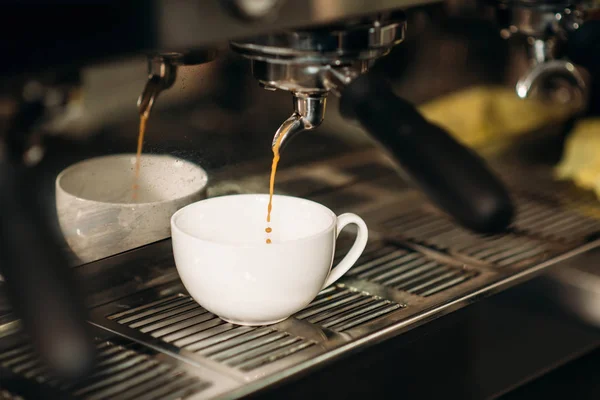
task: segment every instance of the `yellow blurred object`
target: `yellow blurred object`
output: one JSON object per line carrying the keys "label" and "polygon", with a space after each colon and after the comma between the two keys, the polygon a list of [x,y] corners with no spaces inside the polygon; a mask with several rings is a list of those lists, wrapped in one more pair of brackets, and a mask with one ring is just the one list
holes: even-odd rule
{"label": "yellow blurred object", "polygon": [[573,130],[567,139],[563,156],[555,171],[555,175],[558,179],[569,180],[573,180],[576,185],[585,189],[594,190],[600,198],[600,118],[591,118],[578,121]]}
{"label": "yellow blurred object", "polygon": [[420,106],[419,109],[428,120],[435,123],[449,131],[454,137],[466,146],[477,148],[495,141],[509,138],[530,132],[553,123],[565,121],[574,111],[568,106],[550,105],[534,100],[523,100],[517,97],[513,89],[507,87],[481,86],[471,88],[442,97]]}

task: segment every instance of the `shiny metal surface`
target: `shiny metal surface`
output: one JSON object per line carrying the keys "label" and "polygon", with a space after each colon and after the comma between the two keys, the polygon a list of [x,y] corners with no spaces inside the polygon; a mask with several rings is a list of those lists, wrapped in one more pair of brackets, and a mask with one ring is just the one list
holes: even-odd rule
{"label": "shiny metal surface", "polygon": [[586,85],[580,73],[571,62],[565,58],[565,50],[568,45],[569,34],[580,28],[585,21],[585,13],[589,5],[577,0],[572,1],[498,1],[495,5],[495,14],[502,28],[502,36],[507,39],[520,36],[526,38],[526,46],[531,66],[518,81],[515,89],[518,96],[522,98],[534,97],[566,104],[573,104],[574,108],[581,109],[585,107],[588,95]]}
{"label": "shiny metal surface", "polygon": [[[557,60],[545,61],[543,58],[540,63],[531,68],[516,84],[515,89],[518,96],[523,99],[531,97],[548,98],[554,98],[558,102],[573,104],[575,108],[582,108],[585,104],[587,93],[587,86],[582,76],[573,64],[565,60]],[[553,96],[552,92],[559,92]]]}
{"label": "shiny metal surface", "polygon": [[[358,262],[338,284],[326,289],[307,307],[288,320],[268,327],[241,327],[224,322],[205,310],[188,296],[176,274],[168,240],[78,268],[78,273],[96,282],[89,300],[92,310],[91,322],[115,344],[117,339],[132,343],[151,358],[128,352],[128,357],[141,357],[139,363],[165,362],[177,366],[206,384],[196,396],[200,398],[236,398],[318,367],[325,362],[393,337],[534,276],[553,265],[566,265],[572,257],[589,255],[589,264],[598,262],[600,219],[591,215],[590,210],[600,210],[594,201],[576,203],[580,193],[551,180],[547,169],[495,166],[513,189],[519,210],[518,218],[507,234],[491,236],[474,235],[460,228],[425,201],[419,192],[409,187],[396,176],[394,169],[379,151],[367,151],[282,170],[278,182],[283,193],[288,191],[320,202],[339,212],[351,210],[363,216],[373,231],[367,249]],[[13,355],[6,367],[23,376],[36,364],[32,359]],[[119,384],[92,386],[98,390],[134,390],[127,376],[115,372]],[[131,372],[132,383],[146,378],[145,368],[135,369],[115,359],[113,369]],[[240,189],[260,178],[246,174],[235,181]],[[338,257],[352,241],[342,233],[338,246]],[[4,333],[0,346],[8,346],[10,334]],[[268,183],[259,175],[265,190]]]}
{"label": "shiny metal surface", "polygon": [[215,50],[198,51],[183,53],[164,53],[153,55],[148,58],[148,80],[144,88],[142,93],[138,99],[137,104],[140,115],[148,116],[153,106],[156,99],[161,92],[172,87],[176,79],[178,66],[185,65],[193,65],[202,64],[214,60],[217,54]]}
{"label": "shiny metal surface", "polygon": [[362,17],[357,23],[351,20],[325,27],[285,32],[254,37],[240,41],[231,42],[232,49],[244,56],[254,60],[269,61],[275,63],[316,64],[335,64],[339,65],[358,60],[369,60],[380,57],[386,53],[390,48],[404,40],[406,27],[406,19],[403,13],[397,12],[389,16],[375,16],[370,18]]}
{"label": "shiny metal surface", "polygon": [[402,13],[395,13],[389,16],[378,16],[362,19],[358,22],[346,21],[340,25],[333,24],[325,29],[300,30],[250,38],[243,41],[231,41],[231,49],[251,60],[253,75],[264,87],[304,93],[323,93],[329,90],[324,81],[326,75],[331,68],[350,68],[357,71],[364,71],[377,59],[387,54],[391,48],[404,40],[406,25],[406,19]]}
{"label": "shiny metal surface", "polygon": [[301,132],[315,129],[321,124],[324,118],[326,107],[326,94],[305,95],[300,93],[294,93],[293,97],[294,105],[294,112],[280,127],[275,134],[272,143],[273,148],[278,144],[281,151],[295,135]]}
{"label": "shiny metal surface", "polygon": [[[163,357],[129,340],[121,338],[112,338],[105,332],[96,329],[96,344],[98,363],[92,375],[76,382],[58,380],[51,375],[45,365],[40,363],[30,345],[17,333],[4,338],[4,343],[11,342],[10,346],[4,346],[0,359],[0,366],[5,369],[39,384],[75,398],[92,399],[193,399],[212,397],[216,392],[211,382],[211,374],[200,370],[196,370],[186,365],[180,365],[174,360]],[[220,384],[227,384],[221,379]]]}

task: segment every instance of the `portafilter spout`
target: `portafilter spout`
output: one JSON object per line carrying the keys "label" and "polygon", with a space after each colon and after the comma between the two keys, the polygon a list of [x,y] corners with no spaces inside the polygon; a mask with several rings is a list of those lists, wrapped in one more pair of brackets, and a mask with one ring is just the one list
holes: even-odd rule
{"label": "portafilter spout", "polygon": [[140,115],[148,116],[152,108],[157,97],[162,91],[171,87],[175,81],[176,77],[177,68],[173,57],[159,55],[148,58],[148,67],[149,73],[148,80],[141,95],[138,99],[137,105],[139,110]]}
{"label": "portafilter spout", "polygon": [[194,65],[206,63],[212,61],[216,57],[217,52],[213,50],[203,50],[186,53],[160,53],[148,57],[148,80],[141,95],[138,99],[137,105],[139,110],[140,115],[148,117],[159,94],[163,91],[170,88],[174,84],[177,74],[177,68],[182,65]]}
{"label": "portafilter spout", "polygon": [[278,148],[280,152],[290,141],[294,137],[301,132],[315,129],[321,124],[324,118],[326,106],[326,93],[311,94],[293,93],[294,112],[280,127],[276,132],[272,143],[272,147],[280,146]]}

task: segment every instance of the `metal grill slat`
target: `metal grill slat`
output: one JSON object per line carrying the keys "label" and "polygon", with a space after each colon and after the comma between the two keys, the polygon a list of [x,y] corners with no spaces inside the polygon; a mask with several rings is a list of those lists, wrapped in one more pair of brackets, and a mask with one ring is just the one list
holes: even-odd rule
{"label": "metal grill slat", "polygon": [[[466,270],[462,268],[450,266],[439,262],[417,251],[408,249],[400,249],[394,246],[385,246],[386,251],[379,252],[379,259],[372,259],[364,264],[357,264],[351,270],[360,270],[361,274],[354,274],[354,276],[389,287],[425,297],[420,290],[415,289],[415,285],[419,285],[424,282],[438,282],[443,288],[430,287],[423,293],[428,293],[427,296],[444,290],[466,281],[478,275],[477,272]],[[434,278],[442,275],[446,276],[459,275],[452,286],[442,279],[436,280]],[[480,247],[483,251],[487,249],[483,243]],[[397,258],[392,255],[403,255]]]}
{"label": "metal grill slat", "polygon": [[[457,270],[445,270],[436,262],[432,261],[424,265],[424,268],[415,269],[385,281],[384,284],[403,290],[408,287],[409,288],[416,283],[427,279],[432,276],[435,276],[446,273],[461,273]],[[411,290],[405,290],[409,292]]]}
{"label": "metal grill slat", "polygon": [[518,254],[529,249],[528,243],[517,243],[511,246],[511,241],[506,240],[507,243],[498,244],[498,243],[491,242],[484,246],[480,246],[476,249],[468,249],[463,253],[488,263],[505,258],[507,254],[511,255]]}
{"label": "metal grill slat", "polygon": [[107,346],[100,348],[96,348],[100,350],[97,354],[98,363],[105,359],[114,354],[123,350],[123,348],[119,346]]}
{"label": "metal grill slat", "polygon": [[207,339],[203,339],[186,347],[186,350],[197,352],[201,354],[203,350],[208,348],[230,340],[234,338],[257,329],[254,327],[244,326],[240,326],[226,331],[222,333],[220,331],[218,334],[209,336]]}
{"label": "metal grill slat", "polygon": [[364,272],[358,275],[360,278],[367,279],[371,278],[371,279],[375,280],[374,275],[379,279],[385,279],[386,275],[392,271],[396,270],[399,265],[401,265],[402,271],[408,270],[418,266],[423,263],[423,259],[416,253],[410,253],[400,258],[395,259],[377,267],[369,271]]}
{"label": "metal grill slat", "polygon": [[[389,313],[401,307],[400,305],[387,300],[381,299],[366,293],[353,291],[338,285],[334,285],[324,290],[319,294],[314,302],[310,304],[303,310],[294,315],[297,319],[303,319],[309,322],[341,332],[347,329],[357,327]],[[383,311],[379,309],[380,305],[389,305],[393,306]],[[327,303],[322,300],[335,297],[337,301]],[[315,303],[319,303],[317,307],[313,307]],[[343,324],[346,320],[348,324]]]}
{"label": "metal grill slat", "polygon": [[[140,396],[146,393],[151,393],[165,385],[177,380],[185,379],[183,374],[180,371],[170,372],[170,373],[152,377],[122,392],[117,395],[113,396],[112,400],[123,400],[136,399]],[[195,378],[188,378],[193,382]]]}
{"label": "metal grill slat", "polygon": [[518,229],[524,232],[529,232],[553,239],[557,239],[562,240],[567,243],[572,242],[580,242],[586,239],[587,236],[600,232],[600,221],[596,219],[579,214],[574,211],[553,207],[549,207],[536,201],[524,198],[521,195],[518,199],[518,213],[514,226]]}
{"label": "metal grill slat", "polygon": [[[140,397],[151,398],[155,394],[147,392],[157,387],[160,382],[169,383],[169,380],[162,380],[166,376],[177,376],[179,381],[177,390],[193,393],[210,386],[210,383],[197,377],[192,377],[185,372],[177,369],[173,365],[154,359],[151,355],[140,353],[134,350],[138,345],[132,342],[127,342],[127,347],[116,345],[107,340],[97,341],[97,363],[93,372],[82,380],[75,382],[63,382],[47,375],[48,371],[33,352],[30,345],[20,345],[3,353],[4,357],[4,362],[12,372],[24,377],[50,386],[69,397],[92,399],[139,399]],[[30,360],[25,362],[24,357],[32,356]]]}
{"label": "metal grill slat", "polygon": [[344,305],[361,299],[362,295],[361,293],[344,290],[343,296],[337,298],[336,301],[326,302],[322,302],[316,307],[310,304],[302,311],[296,314],[296,318],[303,319],[312,317],[313,315],[317,315],[331,310]]}
{"label": "metal grill slat", "polygon": [[229,358],[225,362],[229,365],[237,367],[242,363],[252,361],[261,356],[272,354],[282,348],[302,341],[302,339],[295,337],[291,337],[288,335],[284,335],[277,339],[271,340],[261,345],[250,350]]}
{"label": "metal grill slat", "polygon": [[[127,358],[139,355],[135,352],[130,350],[125,350],[121,348],[116,348],[120,351],[118,353],[112,356],[106,358],[102,360],[98,363],[97,367],[106,367],[119,362]],[[145,359],[145,356],[141,355],[139,356]]]}
{"label": "metal grill slat", "polygon": [[[213,321],[209,321],[203,325],[211,323],[215,323],[215,326],[204,329],[198,329],[193,335],[185,336],[181,339],[174,342],[174,345],[181,347],[185,347],[186,349],[193,350],[193,346],[197,346],[199,343],[203,345],[207,343],[211,339],[219,340],[225,337],[230,331],[234,331],[237,326],[217,319]],[[237,327],[237,329],[245,329],[245,331],[249,331],[254,328],[249,327]],[[166,336],[163,340],[166,340]]]}
{"label": "metal grill slat", "polygon": [[112,387],[121,382],[126,381],[158,365],[158,361],[147,359],[144,362],[136,364],[126,369],[119,371],[111,371],[111,374],[103,379],[95,381],[75,390],[73,393],[76,396],[80,396],[95,392],[107,387]]}
{"label": "metal grill slat", "polygon": [[424,297],[428,297],[444,290],[455,286],[471,278],[471,276],[467,275],[460,275],[452,279],[447,281],[441,284],[437,284],[430,288],[424,288],[428,290],[418,292],[414,292]]}
{"label": "metal grill slat", "polygon": [[190,384],[186,386],[179,385],[178,387],[173,388],[173,390],[157,396],[154,396],[141,398],[138,400],[178,400],[186,398],[192,395],[205,389],[211,385],[209,383],[203,382],[190,383]]}
{"label": "metal grill slat", "polygon": [[350,290],[335,291],[334,287],[329,287],[320,292],[310,305],[304,310],[308,310],[332,301],[335,300],[351,296],[353,294]]}
{"label": "metal grill slat", "polygon": [[99,366],[99,370],[87,378],[82,382],[78,383],[74,388],[67,384],[61,387],[64,389],[68,389],[72,390],[78,387],[84,387],[94,381],[95,381],[118,374],[122,371],[129,369],[148,360],[148,358],[142,355],[137,355],[127,358],[122,358],[108,365],[103,366]]}
{"label": "metal grill slat", "polygon": [[306,318],[309,322],[323,325],[323,321],[338,317],[338,316],[343,315],[348,311],[354,310],[366,304],[376,301],[375,299],[368,296],[360,296],[351,302],[329,309],[324,310],[319,313]]}
{"label": "metal grill slat", "polygon": [[221,341],[209,347],[196,351],[196,353],[208,356],[209,357],[216,354],[219,354],[228,350],[229,349],[236,349],[240,346],[244,346],[246,343],[261,337],[275,332],[272,328],[259,328],[261,329],[254,328],[248,332],[240,334],[235,336],[230,339]]}
{"label": "metal grill slat", "polygon": [[275,351],[263,355],[237,365],[237,368],[249,371],[257,368],[263,365],[271,363],[280,359],[282,359],[300,351],[315,345],[313,341],[302,340],[294,342]]}
{"label": "metal grill slat", "polygon": [[167,311],[188,305],[191,301],[187,298],[179,296],[176,297],[178,298],[157,304],[158,307],[144,307],[145,311],[144,309],[141,313],[129,313],[127,317],[120,319],[115,320],[122,324],[130,324],[134,323],[139,320],[152,315],[160,315],[160,312]]}
{"label": "metal grill slat", "polygon": [[442,235],[447,233],[453,230],[453,226],[449,224],[443,223],[446,221],[436,218],[432,218],[428,223],[411,228],[403,228],[406,235],[418,237],[434,237]]}
{"label": "metal grill slat", "polygon": [[419,277],[418,281],[413,281],[412,284],[416,284],[416,286],[410,287],[407,291],[410,293],[414,293],[426,287],[430,286],[434,284],[455,276],[459,274],[459,271],[448,271],[444,272],[437,269],[430,272]]}
{"label": "metal grill slat", "polygon": [[[510,233],[505,235],[487,236],[473,234],[454,224],[444,216],[435,214],[421,209],[410,213],[419,214],[421,218],[410,217],[411,225],[405,226],[402,216],[383,223],[384,227],[393,233],[398,233],[410,239],[434,248],[447,251],[451,254],[461,254],[486,263],[499,266],[511,266],[505,261],[508,259],[522,267],[524,262],[535,262],[552,252],[550,246],[543,242],[534,238]],[[543,218],[546,214],[535,205],[528,205],[524,208],[525,218],[521,215],[521,220],[530,223],[538,218]],[[414,229],[415,221],[420,221],[423,226]],[[433,225],[436,229],[430,229]],[[519,258],[516,254],[522,254]],[[427,221],[426,225],[423,221]]]}
{"label": "metal grill slat", "polygon": [[518,254],[511,257],[506,258],[499,262],[498,263],[499,266],[509,266],[518,262],[524,261],[530,259],[532,259],[529,263],[533,263],[533,260],[540,260],[540,256],[546,256],[546,249],[542,248],[534,248],[527,252]]}
{"label": "metal grill slat", "polygon": [[174,312],[178,312],[182,309],[187,310],[187,307],[192,307],[196,309],[197,305],[193,303],[191,299],[185,298],[179,298],[181,299],[155,309],[150,309],[145,311],[141,314],[134,315],[117,322],[124,324],[127,324],[131,327],[135,328],[140,327],[152,322],[159,321],[170,316]]}
{"label": "metal grill slat", "polygon": [[394,303],[390,303],[380,308],[371,310],[367,315],[362,312],[356,314],[359,314],[353,318],[345,320],[344,323],[338,323],[330,328],[336,331],[343,332],[347,330],[361,325],[375,319],[388,314],[397,310],[401,308],[401,305]]}
{"label": "metal grill slat", "polygon": [[[512,248],[514,244],[514,238],[510,235],[500,237],[496,236],[492,236],[478,240],[469,245],[469,241],[465,241],[459,246],[454,247],[456,250],[483,260],[487,257],[489,257],[505,251]],[[523,245],[523,243],[516,243],[518,244]]]}
{"label": "metal grill slat", "polygon": [[354,307],[345,311],[345,312],[334,315],[319,322],[323,327],[330,328],[344,322],[357,316],[367,314],[376,309],[391,302],[384,300],[368,299],[368,301],[362,302]]}
{"label": "metal grill slat", "polygon": [[165,304],[169,302],[178,300],[181,296],[179,294],[175,294],[167,297],[162,298],[158,300],[136,307],[127,310],[112,314],[106,317],[107,319],[111,320],[115,320],[119,321],[123,323],[123,317],[132,314],[136,314],[144,310],[155,306],[161,304]]}
{"label": "metal grill slat", "polygon": [[212,318],[204,322],[198,323],[184,329],[182,329],[170,334],[162,336],[161,339],[167,342],[175,342],[175,346],[181,347],[194,341],[196,341],[197,334],[201,334],[203,332],[215,327],[220,326],[229,326],[230,330],[234,325],[225,322],[214,316]]}
{"label": "metal grill slat", "polygon": [[2,362],[1,365],[6,368],[10,368],[15,365],[19,365],[21,363],[26,362],[34,358],[35,357],[35,353],[31,352],[23,354],[22,354],[16,357]]}
{"label": "metal grill slat", "polygon": [[27,344],[21,344],[16,347],[12,348],[1,353],[0,354],[0,361],[3,360],[14,357],[15,356],[28,351],[31,353],[32,349],[31,345]]}
{"label": "metal grill slat", "polygon": [[12,368],[14,372],[20,374],[24,374],[25,372],[33,367],[38,367],[39,365],[39,361],[37,358],[33,358],[33,359],[29,361],[19,365],[15,366]]}
{"label": "metal grill slat", "polygon": [[209,353],[208,356],[212,359],[218,361],[226,361],[229,359],[264,345],[280,339],[285,337],[288,335],[286,333],[275,331],[273,331],[266,334],[256,338],[246,341],[242,344],[222,350],[223,351]]}
{"label": "metal grill slat", "polygon": [[[356,262],[362,264],[379,257],[381,252],[385,252],[385,247],[381,247],[378,245],[373,246],[373,242],[369,242],[366,247],[362,254]],[[339,243],[336,243],[336,250],[334,258],[334,265],[340,262],[343,256],[347,254],[353,244],[353,242],[346,246],[340,246]]]}
{"label": "metal grill slat", "polygon": [[199,324],[205,322],[214,318],[214,315],[211,314],[203,310],[200,314],[186,314],[185,318],[178,317],[173,319],[169,319],[165,320],[159,324],[157,324],[140,329],[141,332],[150,333],[155,337],[159,337],[178,332],[193,325]]}
{"label": "metal grill slat", "polygon": [[176,322],[182,319],[188,318],[190,316],[201,314],[207,312],[197,304],[191,303],[174,309],[165,311],[159,314],[146,319],[137,321],[133,323],[129,327],[149,330],[153,330],[161,327],[167,324]]}
{"label": "metal grill slat", "polygon": [[44,372],[47,372],[47,367],[44,365],[38,365],[31,369],[22,371],[21,373],[25,378],[32,379]]}
{"label": "metal grill slat", "polygon": [[133,376],[119,382],[111,385],[100,391],[87,396],[86,399],[93,400],[112,399],[115,395],[125,391],[141,383],[165,373],[171,369],[168,366],[159,364],[150,366],[141,373],[139,371]]}
{"label": "metal grill slat", "polygon": [[405,279],[409,278],[415,275],[425,273],[428,271],[437,267],[438,263],[434,261],[430,261],[419,259],[417,263],[411,263],[407,265],[404,265],[398,268],[393,268],[382,274],[373,279],[374,282],[389,284]]}
{"label": "metal grill slat", "polygon": [[375,258],[370,260],[367,262],[362,261],[359,259],[355,265],[348,273],[349,276],[359,275],[362,272],[387,262],[398,258],[408,253],[404,250],[396,250],[386,255],[385,253],[388,248],[383,248]]}
{"label": "metal grill slat", "polygon": [[[199,383],[197,379],[192,377],[180,378],[178,374],[170,375],[170,374],[165,377],[167,380],[164,384],[157,386],[150,390],[134,394],[135,397],[123,397],[128,400],[151,400],[166,399],[168,395],[172,394],[185,387],[193,388],[195,384]],[[124,392],[123,396],[127,395],[128,392]],[[162,378],[159,382],[165,382]],[[135,388],[131,388],[135,392]],[[179,396],[174,398],[180,398]]]}

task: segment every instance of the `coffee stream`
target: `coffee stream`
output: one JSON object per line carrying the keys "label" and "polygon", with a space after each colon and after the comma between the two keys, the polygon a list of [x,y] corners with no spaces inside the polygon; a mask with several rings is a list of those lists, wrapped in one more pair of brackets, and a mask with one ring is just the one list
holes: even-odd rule
{"label": "coffee stream", "polygon": [[[140,115],[140,121],[138,139],[136,156],[134,180],[132,188],[132,197],[133,201],[136,201],[138,197],[139,185],[139,180],[141,164],[141,158],[144,138],[148,117],[148,113],[144,113]],[[270,179],[270,185],[269,200],[267,212],[267,223],[270,224],[271,220],[272,202],[274,191],[275,176],[280,158],[279,150],[281,141],[284,135],[280,135],[276,141],[272,149],[274,155],[273,158]],[[272,233],[272,228],[268,225],[264,231],[268,234]],[[266,243],[271,245],[272,241],[271,238],[267,238]]]}
{"label": "coffee stream", "polygon": [[[277,139],[272,149],[274,155],[272,163],[271,173],[270,178],[270,185],[269,200],[267,214],[267,223],[270,224],[271,220],[272,202],[274,191],[274,185],[276,172],[278,164],[280,157],[279,150],[281,141],[284,135],[282,133]],[[268,234],[272,233],[272,229],[269,225],[264,231]],[[266,242],[268,244],[272,243],[271,239],[267,237]]]}
{"label": "coffee stream", "polygon": [[139,179],[141,164],[141,159],[143,143],[146,128],[146,124],[148,119],[149,113],[141,113],[140,116],[140,121],[138,138],[136,158],[135,166],[134,181],[132,188],[132,197],[133,201],[136,201],[138,197],[139,183]]}

